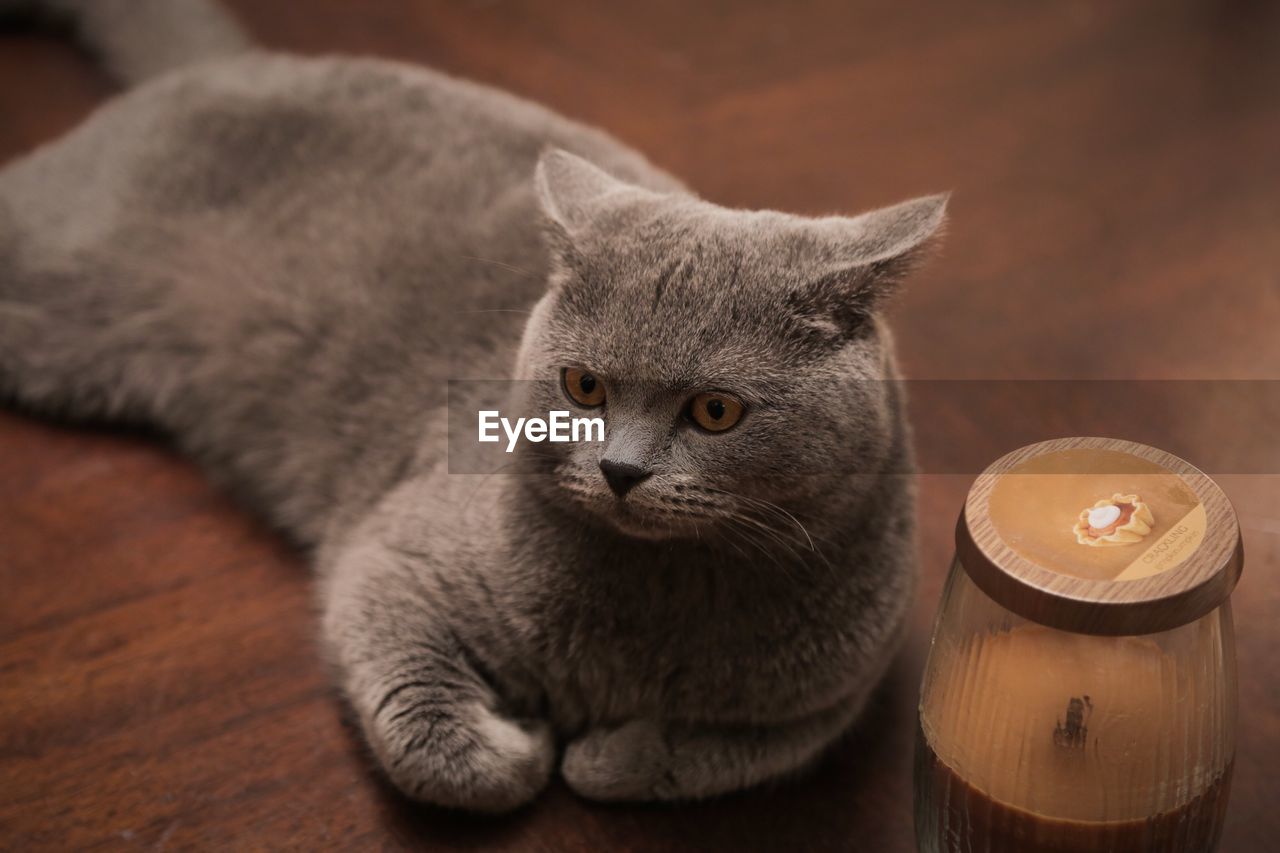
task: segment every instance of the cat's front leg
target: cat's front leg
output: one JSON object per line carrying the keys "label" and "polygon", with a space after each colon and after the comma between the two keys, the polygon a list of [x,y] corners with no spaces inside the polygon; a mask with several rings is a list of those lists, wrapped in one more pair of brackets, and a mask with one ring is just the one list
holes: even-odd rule
{"label": "cat's front leg", "polygon": [[860,695],[829,709],[780,725],[690,726],[635,720],[614,728],[594,728],[568,745],[560,771],[571,788],[586,798],[610,801],[698,799],[740,789],[796,772],[810,765],[852,722],[866,697]]}
{"label": "cat's front leg", "polygon": [[503,702],[473,663],[475,656],[449,622],[464,607],[441,590],[425,586],[399,560],[375,547],[346,555],[336,567],[325,587],[324,638],[338,667],[342,686],[359,718],[367,742],[389,778],[407,797],[448,807],[487,812],[507,811],[528,802],[546,785],[554,765],[555,747],[548,723],[538,720],[518,720],[502,712]]}

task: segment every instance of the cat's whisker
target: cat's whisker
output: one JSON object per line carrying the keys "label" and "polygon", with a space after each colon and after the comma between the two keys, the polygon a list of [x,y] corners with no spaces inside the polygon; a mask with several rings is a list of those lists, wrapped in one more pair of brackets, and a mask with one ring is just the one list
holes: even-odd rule
{"label": "cat's whisker", "polygon": [[747,501],[765,510],[780,514],[796,526],[804,536],[811,551],[817,551],[813,538],[805,526],[795,515],[774,503],[762,499],[746,497]]}
{"label": "cat's whisker", "polygon": [[[744,523],[749,519],[752,528],[770,534],[770,538],[784,547],[799,562],[802,557],[789,544],[785,539],[796,535],[796,529],[789,524],[781,527],[772,527],[763,519],[748,515],[746,509],[768,512],[767,519],[771,516],[783,519],[776,506],[765,506],[766,501],[754,506],[752,501],[747,501],[744,509],[737,513],[731,513],[737,523],[734,528],[744,530]],[[837,570],[822,550],[816,546],[815,537],[807,536],[805,541],[813,548],[811,552],[832,577],[837,574]],[[710,490],[735,497],[739,497],[724,490]],[[834,544],[832,540],[817,537],[818,541]],[[787,522],[794,521],[793,517],[786,517]],[[730,518],[720,518],[724,521],[730,521]]]}
{"label": "cat's whisker", "polygon": [[739,500],[769,512],[780,514],[796,526],[806,539],[810,550],[816,553],[817,549],[812,537],[806,527],[793,514],[774,503],[761,499],[739,494],[726,490],[708,486],[702,486],[702,488],[728,496],[733,499]]}
{"label": "cat's whisker", "polygon": [[745,525],[770,541],[776,544],[786,551],[789,556],[798,561],[802,560],[801,554],[784,538],[776,531],[766,525],[758,519],[753,518],[741,513],[737,518]]}
{"label": "cat's whisker", "polygon": [[[461,507],[460,513],[464,514],[481,490],[490,484],[493,476],[507,472],[511,468],[521,463],[524,459],[516,458],[491,471],[484,473],[481,480],[472,491]],[[531,455],[546,458],[558,458],[553,454],[541,453],[531,450],[525,450]],[[484,517],[489,518],[497,504],[496,500],[489,508],[489,513]]]}
{"label": "cat's whisker", "polygon": [[740,547],[734,539],[727,536],[722,537],[727,544],[732,547],[741,556],[744,561],[749,562],[751,559],[749,554]]}
{"label": "cat's whisker", "polygon": [[460,509],[460,514],[464,516],[468,508],[477,495],[490,481],[495,475],[501,473],[516,462],[508,463],[493,471],[483,474],[481,480],[472,491]]}
{"label": "cat's whisker", "polygon": [[[822,549],[816,546],[815,541],[822,542],[829,545],[835,545],[835,541],[828,538],[818,537],[808,539],[809,543],[813,546],[811,553],[833,576],[838,572]],[[788,526],[781,529],[780,532],[791,534],[795,531],[792,527]]]}
{"label": "cat's whisker", "polygon": [[[756,538],[754,529],[744,523],[739,516],[727,515],[722,519],[739,532],[743,541],[751,545],[761,554],[769,559],[779,571],[789,578],[793,578],[792,574],[772,550],[766,547]],[[734,545],[734,539],[726,537],[726,541]],[[740,551],[745,559],[751,561],[748,555]]]}
{"label": "cat's whisker", "polygon": [[466,254],[461,254],[462,258],[492,265],[509,271],[528,276],[533,276],[532,272],[526,269],[499,260]]}

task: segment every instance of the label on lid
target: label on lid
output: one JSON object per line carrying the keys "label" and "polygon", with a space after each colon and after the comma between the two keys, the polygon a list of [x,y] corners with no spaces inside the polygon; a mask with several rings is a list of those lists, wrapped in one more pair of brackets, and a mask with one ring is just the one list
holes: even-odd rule
{"label": "label on lid", "polygon": [[1136,580],[1164,572],[1184,562],[1205,540],[1207,521],[1205,508],[1180,475],[1150,460],[1118,450],[1082,447],[1049,452],[1031,457],[998,477],[990,494],[989,515],[996,532],[1010,549],[1045,569],[1077,578],[1111,581]]}

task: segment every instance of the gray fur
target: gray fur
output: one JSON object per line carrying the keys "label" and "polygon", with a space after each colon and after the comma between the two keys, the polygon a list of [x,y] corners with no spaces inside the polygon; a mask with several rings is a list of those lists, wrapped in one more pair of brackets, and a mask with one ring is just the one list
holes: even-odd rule
{"label": "gray fur", "polygon": [[[576,792],[600,800],[709,797],[805,767],[853,721],[890,658],[914,582],[909,446],[892,357],[878,302],[941,224],[945,199],[931,197],[855,218],[807,219],[778,213],[733,211],[703,201],[612,138],[509,95],[422,69],[373,60],[296,58],[254,53],[166,74],[113,100],[72,133],[0,171],[0,386],[28,406],[78,417],[128,418],[158,424],[214,475],[314,552],[325,644],[374,754],[406,795],[449,806],[499,812],[531,800],[556,765]],[[445,380],[520,377],[529,406],[567,408],[555,379],[564,365],[589,366],[608,386],[606,442],[526,449],[515,470],[483,476],[447,473]],[[689,394],[707,388],[738,393],[749,405],[741,424],[722,434],[704,434],[679,418]],[[608,490],[597,466],[603,456],[642,466],[653,474],[621,500]]]}

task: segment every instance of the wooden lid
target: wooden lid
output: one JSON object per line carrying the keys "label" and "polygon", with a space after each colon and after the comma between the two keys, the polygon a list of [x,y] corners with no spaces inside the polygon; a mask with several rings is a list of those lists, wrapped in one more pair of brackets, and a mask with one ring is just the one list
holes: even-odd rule
{"label": "wooden lid", "polygon": [[1242,571],[1243,554],[1237,518],[1225,494],[1207,475],[1178,457],[1146,445],[1108,438],[1064,438],[1033,444],[1008,453],[983,471],[971,488],[956,529],[957,556],[976,585],[1004,608],[1044,625],[1075,632],[1106,635],[1137,635],[1167,630],[1191,622],[1216,608],[1228,598]]}

